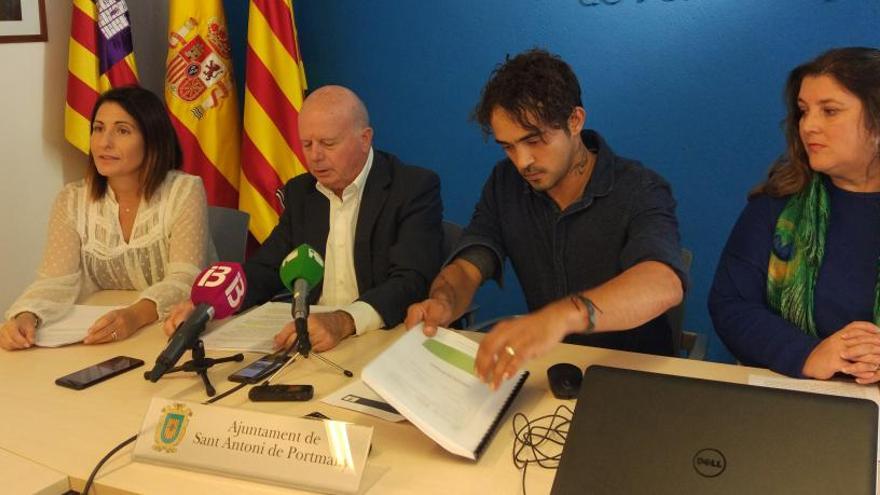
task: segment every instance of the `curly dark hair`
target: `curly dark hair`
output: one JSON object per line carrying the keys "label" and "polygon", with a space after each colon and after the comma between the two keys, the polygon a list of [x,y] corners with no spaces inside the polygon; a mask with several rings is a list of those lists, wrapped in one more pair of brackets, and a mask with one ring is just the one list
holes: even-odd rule
{"label": "curly dark hair", "polygon": [[473,111],[471,118],[479,124],[485,137],[491,134],[491,116],[496,107],[504,109],[520,126],[531,131],[540,131],[540,126],[547,126],[568,132],[567,121],[575,107],[582,106],[580,85],[571,67],[558,56],[541,49],[535,48],[510,58],[495,68],[482,91],[480,100]]}
{"label": "curly dark hair", "polygon": [[803,113],[798,104],[799,93],[804,78],[827,75],[831,77],[859,99],[863,106],[865,127],[874,136],[880,135],[880,49],[862,47],[846,47],[828,50],[816,58],[795,68],[789,75],[784,92],[784,99],[787,111],[784,127],[787,144],[786,153],[771,166],[767,180],[751,191],[750,196],[765,194],[775,197],[781,197],[800,192],[810,181],[813,175],[805,148],[800,136],[800,121]]}

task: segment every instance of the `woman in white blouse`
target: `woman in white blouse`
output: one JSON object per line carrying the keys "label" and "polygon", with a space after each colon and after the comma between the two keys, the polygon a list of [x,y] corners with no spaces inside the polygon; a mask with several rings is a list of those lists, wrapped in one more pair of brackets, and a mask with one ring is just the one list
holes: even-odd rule
{"label": "woman in white blouse", "polygon": [[109,312],[94,322],[83,342],[87,344],[105,343],[129,337],[140,328],[166,316],[170,307],[188,296],[192,282],[202,267],[214,257],[214,249],[209,237],[205,194],[201,179],[178,171],[182,161],[181,148],[162,101],[152,93],[137,86],[110,90],[99,98],[93,111],[90,144],[89,168],[86,179],[66,185],[56,198],[49,223],[47,244],[38,276],[5,314],[6,321],[0,329],[0,347],[11,350],[34,346],[36,329],[42,324],[56,321],[65,315],[80,298],[99,290],[116,289],[141,291],[138,300],[129,306]]}

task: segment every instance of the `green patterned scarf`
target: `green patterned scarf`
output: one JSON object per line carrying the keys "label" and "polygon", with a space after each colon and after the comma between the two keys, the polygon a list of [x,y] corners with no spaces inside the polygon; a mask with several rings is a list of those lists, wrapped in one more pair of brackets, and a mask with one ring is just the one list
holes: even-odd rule
{"label": "green patterned scarf", "polygon": [[[770,307],[810,336],[818,336],[814,318],[814,292],[819,270],[825,253],[825,244],[830,214],[829,199],[821,174],[815,173],[806,188],[788,200],[776,223],[768,269],[767,290]],[[873,321],[877,324],[880,305],[880,280],[875,287]]]}

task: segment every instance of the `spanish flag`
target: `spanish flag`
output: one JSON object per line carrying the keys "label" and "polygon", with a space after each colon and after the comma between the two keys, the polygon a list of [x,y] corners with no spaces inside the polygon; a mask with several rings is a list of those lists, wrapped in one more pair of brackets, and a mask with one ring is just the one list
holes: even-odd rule
{"label": "spanish flag", "polygon": [[299,50],[291,0],[251,0],[249,5],[248,38],[246,60],[246,83],[244,101],[244,133],[242,139],[242,165],[240,186],[239,207],[250,214],[250,232],[261,244],[277,224],[282,207],[279,189],[291,178],[305,172],[305,161],[298,133],[297,118],[306,85],[305,75]]}
{"label": "spanish flag", "polygon": [[139,84],[134,57],[131,30],[127,5],[123,0],[73,0],[71,30],[69,44],[67,94],[65,109],[65,138],[84,153],[89,153],[90,119],[94,105],[100,94],[114,87]]}
{"label": "spanish flag", "polygon": [[169,8],[169,33],[166,63],[165,98],[171,119],[180,140],[184,155],[183,170],[203,178],[209,204],[237,208],[240,167],[240,128],[237,95],[234,87],[230,47],[225,15],[221,0],[171,0]]}

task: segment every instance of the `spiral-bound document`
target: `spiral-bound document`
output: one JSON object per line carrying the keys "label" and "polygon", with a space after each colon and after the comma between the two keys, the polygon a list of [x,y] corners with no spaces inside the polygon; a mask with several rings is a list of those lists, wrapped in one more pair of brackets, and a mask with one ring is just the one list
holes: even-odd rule
{"label": "spiral-bound document", "polygon": [[361,379],[419,429],[449,452],[474,460],[478,458],[528,376],[528,371],[521,371],[510,379],[504,381],[495,392],[478,379],[474,371],[474,359],[479,345],[453,331],[441,328],[435,337],[429,338],[424,335],[420,325],[409,331],[364,368]]}

